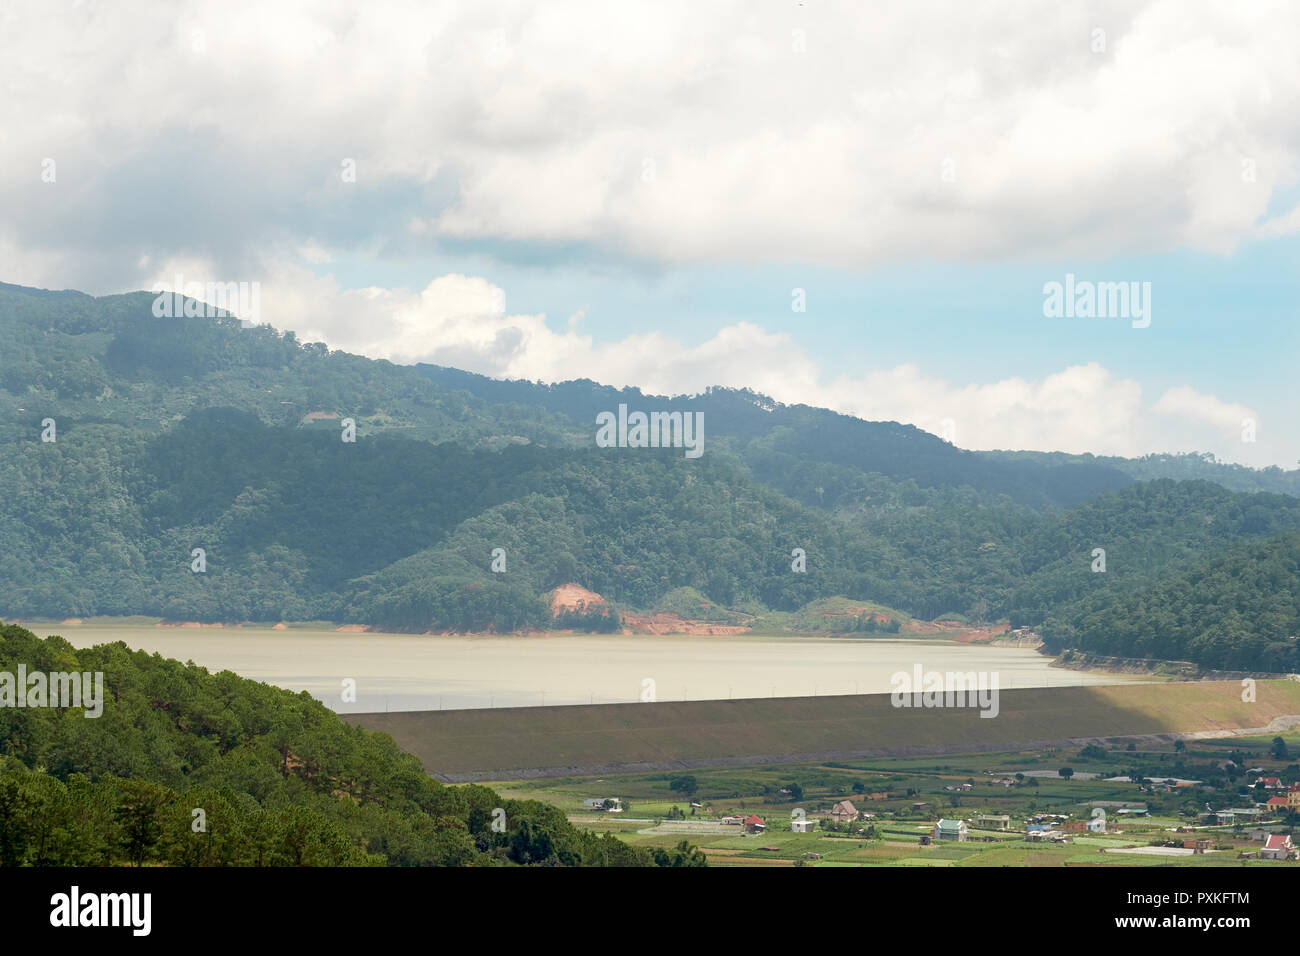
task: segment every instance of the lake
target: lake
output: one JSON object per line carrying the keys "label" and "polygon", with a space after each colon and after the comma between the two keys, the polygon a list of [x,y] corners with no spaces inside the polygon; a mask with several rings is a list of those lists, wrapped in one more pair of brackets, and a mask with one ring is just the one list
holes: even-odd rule
{"label": "lake", "polygon": [[[134,625],[25,624],[39,635],[60,634],[78,648],[121,640],[129,646],[299,691],[306,690],[337,713],[634,702],[653,684],[654,700],[808,696],[890,692],[890,675],[920,665],[926,670],[997,673],[1000,689],[1120,683],[1132,677],[1048,668],[1049,658],[1027,649],[982,647],[931,641],[747,635],[725,636],[587,635],[505,636],[440,636],[266,628],[184,629]],[[343,681],[355,681],[355,701],[342,699]]]}

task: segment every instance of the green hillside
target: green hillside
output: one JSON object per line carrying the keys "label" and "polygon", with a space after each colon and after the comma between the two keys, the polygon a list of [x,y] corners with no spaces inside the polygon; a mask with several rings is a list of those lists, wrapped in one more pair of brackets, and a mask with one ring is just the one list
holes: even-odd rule
{"label": "green hillside", "polygon": [[351,727],[306,693],[295,694],[225,672],[218,673],[129,649],[121,643],[78,650],[57,636],[43,640],[13,625],[0,627],[0,673],[100,672],[104,683],[99,717],[75,707],[0,707],[0,866],[201,865],[205,866],[550,865],[692,865],[701,862],[688,848],[653,852],[573,828],[560,810],[531,801],[506,800],[484,787],[445,787],[433,780],[387,736]]}
{"label": "green hillside", "polygon": [[1222,554],[1203,556],[1152,583],[1120,592],[1093,595],[1077,604],[1060,609],[1045,627],[1045,638],[1051,647],[1074,647],[1099,654],[1193,660],[1210,667],[1229,669],[1251,667],[1280,671],[1296,669],[1300,627],[1300,534],[1294,533],[1235,546]]}
{"label": "green hillside", "polygon": [[[0,614],[21,618],[143,614],[179,620],[224,621],[326,620],[407,630],[507,631],[552,625],[545,594],[561,583],[575,583],[604,595],[617,609],[645,612],[708,604],[713,620],[747,620],[773,610],[803,621],[834,597],[883,606],[926,620],[945,614],[1045,628],[1058,644],[1072,642],[1083,617],[1142,588],[1158,589],[1202,560],[1300,529],[1300,499],[1287,495],[1232,492],[1210,481],[1134,480],[1111,462],[989,460],[897,423],[870,423],[818,409],[782,406],[752,392],[716,388],[694,398],[661,399],[584,382],[543,386],[370,360],[224,318],[157,319],[148,293],[98,298],[0,286],[0,581]],[[704,412],[707,442],[704,457],[687,460],[679,450],[594,448],[594,411],[621,403]],[[1192,659],[1300,671],[1300,649],[1279,642],[1276,624],[1257,620],[1258,601],[1236,589],[1231,640],[1247,650],[1227,655],[1193,639],[1147,643],[1127,631],[1113,653],[1173,647]],[[1106,573],[1093,572],[1095,549],[1106,550]],[[356,442],[341,441],[346,418],[356,425]],[[504,553],[505,573],[491,569],[495,550]],[[803,549],[804,571],[795,570],[794,549]],[[605,619],[565,624],[610,627]]]}

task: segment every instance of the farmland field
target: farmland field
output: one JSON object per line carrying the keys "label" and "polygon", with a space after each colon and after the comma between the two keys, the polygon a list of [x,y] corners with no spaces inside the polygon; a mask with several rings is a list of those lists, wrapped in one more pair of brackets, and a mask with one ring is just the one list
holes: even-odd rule
{"label": "farmland field", "polygon": [[[1181,752],[1170,742],[1136,748],[1116,747],[1081,758],[1079,748],[1042,748],[986,753],[767,766],[698,768],[690,771],[582,776],[560,779],[492,782],[503,797],[540,800],[562,808],[574,824],[642,845],[669,848],[686,838],[705,852],[710,866],[939,866],[1267,867],[1300,869],[1300,863],[1239,858],[1261,847],[1250,826],[1210,826],[1195,816],[1205,801],[1248,806],[1242,783],[1226,778],[1219,766],[1232,759],[1269,772],[1285,772],[1300,751],[1300,732],[1281,735],[1290,755],[1279,760],[1273,755],[1274,737],[1188,741]],[[1068,843],[1032,843],[1025,840],[1025,821],[1046,813],[1088,820],[1099,807],[1107,813],[1108,833],[1070,834]],[[1008,815],[1011,831],[971,828],[968,841],[921,844],[939,817],[972,821],[978,814]],[[870,816],[854,824],[857,833],[827,831],[824,812],[844,798]],[[1202,786],[1173,789],[1103,778],[1124,775],[1200,779]],[[1024,775],[1048,766],[1093,770],[1100,778],[1086,781]],[[582,800],[590,797],[618,797],[627,808],[619,813],[583,812]],[[758,815],[767,825],[764,833],[747,835],[737,826],[720,824],[721,817]],[[1182,855],[1151,844],[1181,843],[1199,838],[1211,841],[1207,853]],[[1262,827],[1274,832],[1296,832],[1300,819],[1275,815]],[[799,811],[818,822],[812,833],[791,833],[790,821]],[[1121,807],[1150,814],[1124,816]]]}

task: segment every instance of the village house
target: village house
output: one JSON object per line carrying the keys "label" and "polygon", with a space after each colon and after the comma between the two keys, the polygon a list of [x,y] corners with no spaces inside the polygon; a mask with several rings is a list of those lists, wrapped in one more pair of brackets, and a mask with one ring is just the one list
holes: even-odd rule
{"label": "village house", "polygon": [[968,840],[968,827],[964,821],[956,820],[940,819],[933,828],[932,835],[935,841],[943,840],[963,842]]}
{"label": "village house", "polygon": [[1295,783],[1288,788],[1287,799],[1289,808],[1300,810],[1300,783]]}
{"label": "village house", "polygon": [[1261,810],[1257,808],[1230,808],[1215,813],[1215,819],[1221,825],[1232,825],[1239,822],[1247,822],[1257,819],[1261,814]]}
{"label": "village house", "polygon": [[1270,812],[1285,812],[1289,807],[1288,797],[1278,796],[1274,796],[1267,800],[1265,805]]}
{"label": "village house", "polygon": [[1260,852],[1260,856],[1265,859],[1284,860],[1292,858],[1300,858],[1300,851],[1293,845],[1290,835],[1275,834],[1269,836]]}
{"label": "village house", "polygon": [[1069,814],[1064,814],[1043,813],[1037,814],[1031,818],[1034,823],[1043,824],[1049,823],[1052,824],[1057,824],[1069,819]]}
{"label": "village house", "polygon": [[739,826],[743,824],[744,818],[740,816],[727,815],[720,818],[720,823],[723,825],[732,825]]}
{"label": "village house", "polygon": [[621,803],[619,798],[588,798],[582,802],[585,810],[621,812]]}
{"label": "village house", "polygon": [[972,823],[977,828],[1005,831],[1011,829],[1011,820],[1010,816],[1005,814],[1000,815],[983,814],[974,816]]}
{"label": "village house", "polygon": [[791,822],[791,831],[797,833],[804,833],[813,832],[815,827],[816,821],[812,819],[804,818],[806,819],[796,819]]}
{"label": "village house", "polygon": [[847,800],[842,800],[834,805],[828,813],[828,817],[836,823],[844,823],[856,821],[859,815],[859,812],[851,801]]}
{"label": "village house", "polygon": [[746,831],[750,833],[761,833],[765,831],[765,821],[756,815],[752,815],[744,820],[744,824]]}

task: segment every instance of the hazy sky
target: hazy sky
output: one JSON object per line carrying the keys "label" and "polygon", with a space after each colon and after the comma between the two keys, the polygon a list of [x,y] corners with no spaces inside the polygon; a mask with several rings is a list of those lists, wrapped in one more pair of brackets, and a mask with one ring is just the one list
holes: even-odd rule
{"label": "hazy sky", "polygon": [[[0,12],[0,281],[109,294],[175,281],[261,283],[261,321],[370,356],[551,381],[579,377],[677,394],[719,383],[940,431],[948,418],[957,445],[1125,453],[1203,450],[1237,462],[1294,466],[1300,455],[1297,306],[1300,283],[1300,6],[1284,3],[819,3],[243,3],[106,4],[9,1]],[[1137,282],[1149,318],[1045,316],[1045,283]]]}

